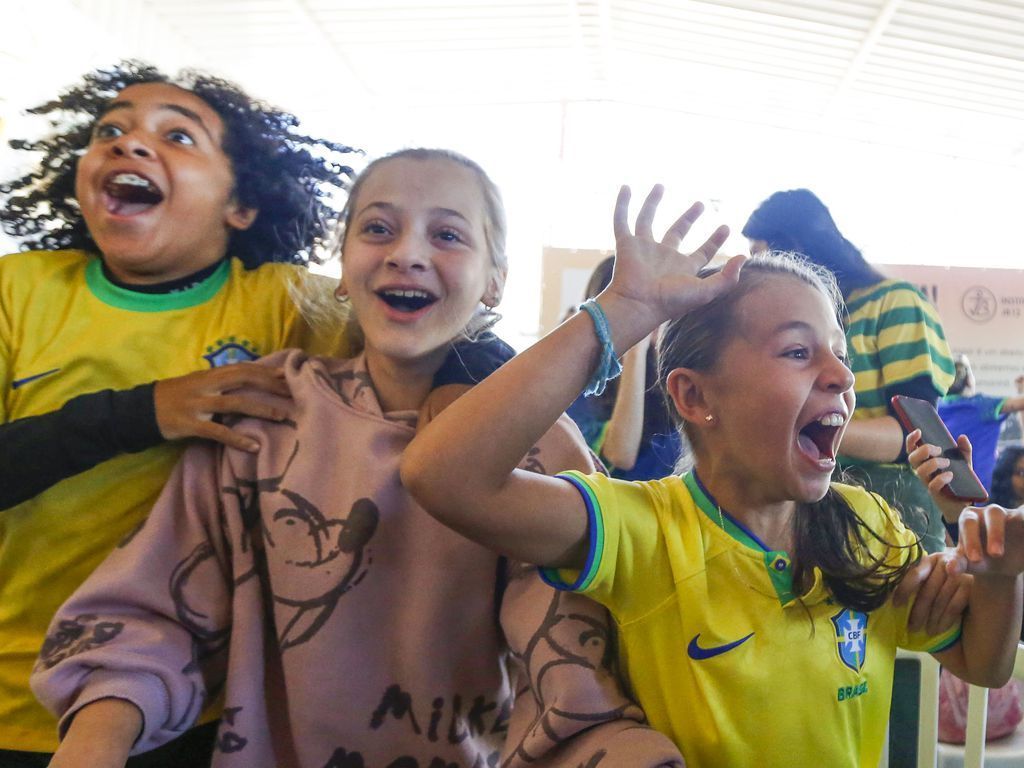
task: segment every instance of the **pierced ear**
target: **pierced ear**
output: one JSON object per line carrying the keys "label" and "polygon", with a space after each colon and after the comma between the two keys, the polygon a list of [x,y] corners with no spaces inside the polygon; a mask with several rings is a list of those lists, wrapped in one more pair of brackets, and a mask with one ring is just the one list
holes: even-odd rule
{"label": "pierced ear", "polygon": [[235,203],[227,213],[226,220],[228,227],[237,230],[245,230],[251,227],[257,217],[260,209],[244,207]]}
{"label": "pierced ear", "polygon": [[698,372],[685,368],[676,368],[669,373],[666,379],[666,391],[676,410],[683,419],[690,423],[705,427],[714,423],[714,419],[708,420],[706,417],[713,412],[705,397],[703,380]]}
{"label": "pierced ear", "polygon": [[485,305],[492,308],[501,302],[503,295],[507,273],[507,269],[500,269],[496,267],[493,268],[483,297],[481,300]]}

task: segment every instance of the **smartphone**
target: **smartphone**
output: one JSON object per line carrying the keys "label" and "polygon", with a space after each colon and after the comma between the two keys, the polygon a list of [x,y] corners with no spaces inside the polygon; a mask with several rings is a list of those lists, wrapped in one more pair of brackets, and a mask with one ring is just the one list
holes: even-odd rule
{"label": "smartphone", "polygon": [[953,472],[953,479],[942,489],[944,494],[961,501],[979,503],[988,500],[987,491],[957,446],[956,442],[934,407],[929,402],[920,399],[898,395],[891,397],[891,403],[901,423],[908,432],[914,429],[921,429],[921,442],[934,444],[943,450],[942,456],[950,460],[950,464],[946,471]]}

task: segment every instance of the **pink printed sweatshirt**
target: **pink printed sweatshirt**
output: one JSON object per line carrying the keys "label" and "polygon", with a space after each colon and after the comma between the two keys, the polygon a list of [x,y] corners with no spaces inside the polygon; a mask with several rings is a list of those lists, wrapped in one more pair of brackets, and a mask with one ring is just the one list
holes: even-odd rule
{"label": "pink printed sweatshirt", "polygon": [[[645,726],[641,710],[623,696],[612,668],[612,644],[605,610],[581,596],[555,592],[540,581],[534,569],[513,565],[437,523],[401,487],[398,472],[400,455],[413,436],[416,413],[382,413],[362,357],[347,361],[315,358],[290,350],[267,358],[269,364],[283,364],[294,399],[292,418],[280,424],[245,418],[237,426],[261,443],[257,455],[205,443],[188,449],[145,524],[122,543],[55,616],[33,675],[33,690],[66,728],[77,710],[103,697],[126,698],[142,711],[145,725],[132,753],[150,750],[192,727],[208,699],[224,697],[213,768],[436,768],[504,766],[682,766],[682,758],[666,738]],[[594,468],[576,427],[566,417],[528,454],[522,466],[540,472]]]}

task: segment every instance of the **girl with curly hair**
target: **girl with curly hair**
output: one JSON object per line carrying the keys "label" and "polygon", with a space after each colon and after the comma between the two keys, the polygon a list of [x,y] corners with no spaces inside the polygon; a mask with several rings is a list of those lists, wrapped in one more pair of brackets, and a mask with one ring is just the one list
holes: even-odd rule
{"label": "girl with curly hair", "polygon": [[[192,71],[174,78],[137,61],[94,72],[55,99],[30,112],[50,119],[50,136],[11,145],[41,155],[36,169],[0,186],[0,222],[25,250],[0,259],[0,500],[6,509],[0,517],[0,766],[45,765],[56,746],[56,720],[32,697],[28,678],[54,611],[118,543],[143,521],[180,454],[184,438],[203,437],[252,451],[256,444],[215,418],[227,414],[283,419],[288,409],[235,393],[241,386],[287,395],[281,372],[267,366],[230,365],[290,346],[347,355],[340,323],[320,333],[305,321],[290,293],[296,279],[329,293],[328,280],[306,279],[302,265],[314,259],[336,213],[331,198],[344,192],[351,171],[345,163],[350,147],[302,134],[295,117],[256,100],[231,83]],[[169,763],[184,766],[210,737],[203,732]]]}

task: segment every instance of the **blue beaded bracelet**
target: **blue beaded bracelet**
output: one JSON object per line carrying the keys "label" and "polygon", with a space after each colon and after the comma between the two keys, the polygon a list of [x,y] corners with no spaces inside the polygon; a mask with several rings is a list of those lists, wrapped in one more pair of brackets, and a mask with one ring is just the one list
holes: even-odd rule
{"label": "blue beaded bracelet", "polygon": [[601,355],[597,367],[584,392],[586,396],[603,394],[608,381],[617,377],[622,371],[622,365],[616,357],[606,316],[600,305],[592,298],[580,305],[580,310],[585,311],[591,318],[594,324],[597,337],[601,345]]}

